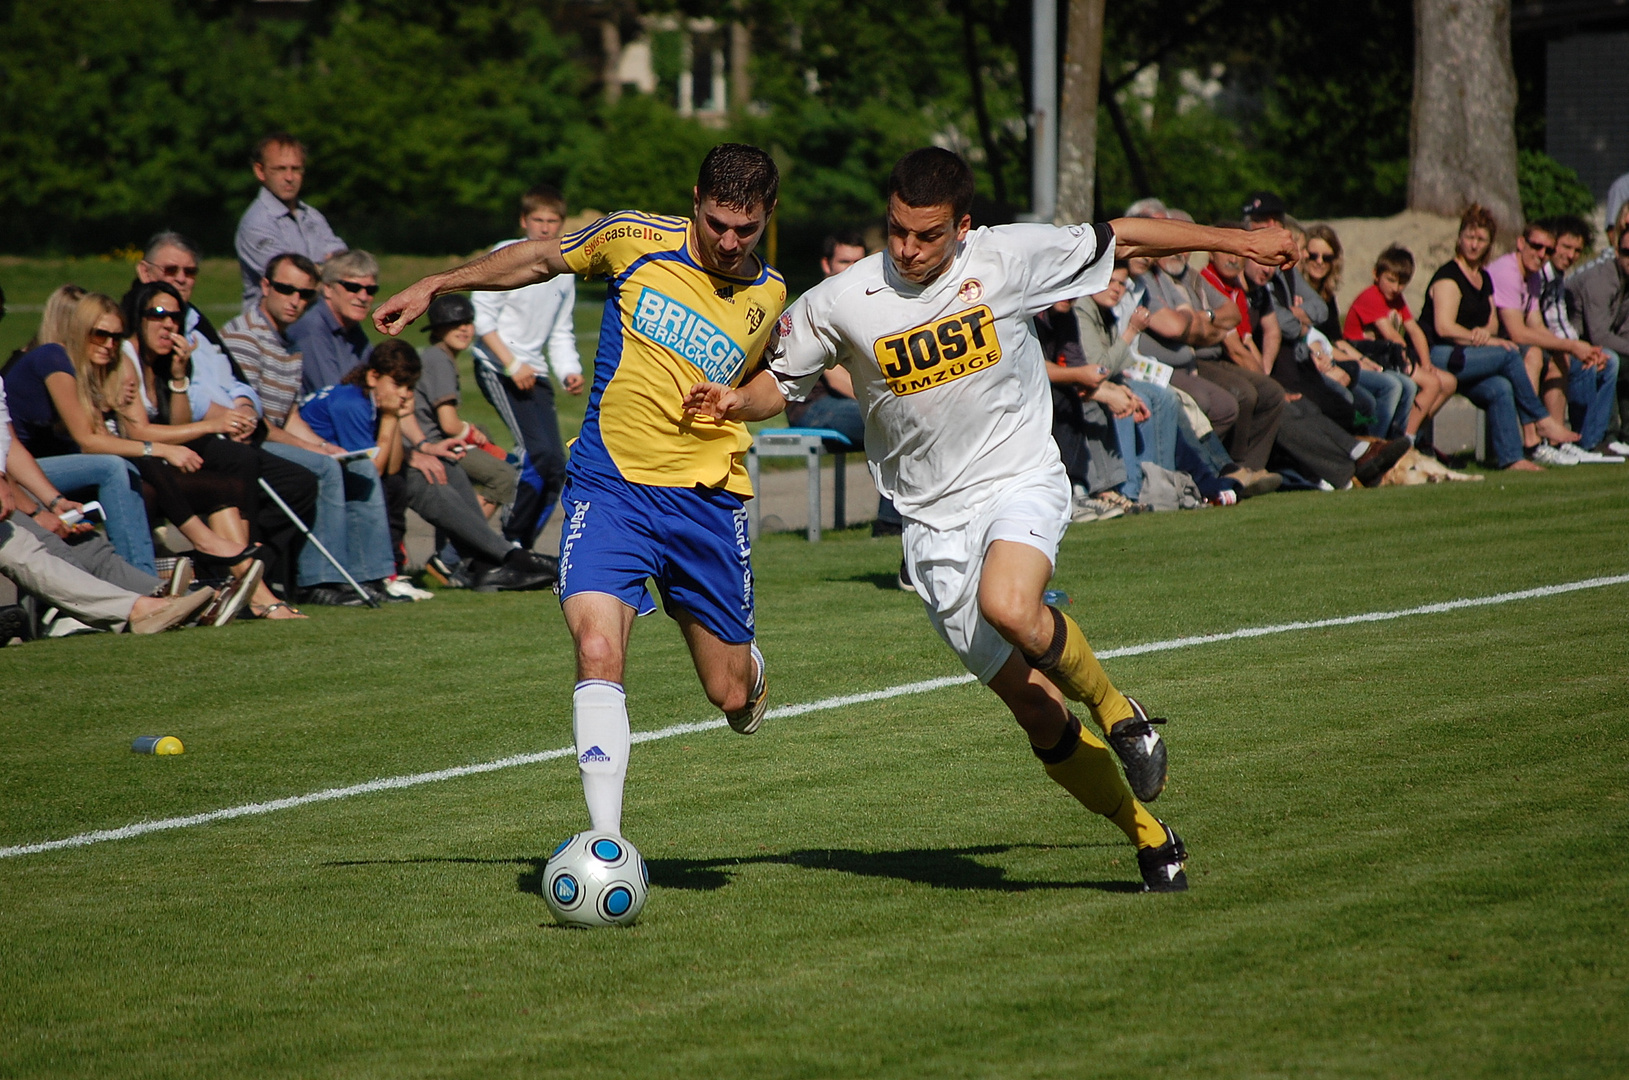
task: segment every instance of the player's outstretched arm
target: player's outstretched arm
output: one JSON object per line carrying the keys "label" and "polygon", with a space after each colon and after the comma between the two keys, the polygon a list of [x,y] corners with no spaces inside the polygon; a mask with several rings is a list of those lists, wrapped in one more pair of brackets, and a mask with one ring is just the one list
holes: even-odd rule
{"label": "player's outstretched arm", "polygon": [[470,290],[508,290],[539,282],[570,271],[561,253],[558,238],[538,241],[523,241],[500,248],[472,261],[444,272],[427,276],[381,303],[373,313],[373,323],[380,332],[395,336],[426,311],[431,301],[442,294]]}
{"label": "player's outstretched arm", "polygon": [[685,399],[684,410],[687,416],[702,415],[713,419],[744,422],[766,420],[780,413],[785,408],[785,399],[773,374],[766,368],[738,388],[711,382],[703,382],[694,385]]}
{"label": "player's outstretched arm", "polygon": [[1137,218],[1119,218],[1109,223],[1117,238],[1115,258],[1159,257],[1196,251],[1219,251],[1241,256],[1265,265],[1276,266],[1294,264],[1298,253],[1293,237],[1282,226],[1250,231],[1218,228],[1165,219]]}

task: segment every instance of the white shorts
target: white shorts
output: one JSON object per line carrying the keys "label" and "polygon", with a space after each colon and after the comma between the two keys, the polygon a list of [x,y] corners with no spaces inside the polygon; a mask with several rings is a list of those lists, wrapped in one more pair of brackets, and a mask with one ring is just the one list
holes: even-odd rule
{"label": "white shorts", "polygon": [[987,684],[1004,666],[1013,648],[979,612],[978,594],[985,553],[993,541],[1003,540],[1026,544],[1042,552],[1055,567],[1058,545],[1071,520],[1071,485],[1061,462],[1055,462],[1003,484],[963,527],[938,531],[909,520],[903,532],[904,555],[913,582],[934,627],[971,673]]}

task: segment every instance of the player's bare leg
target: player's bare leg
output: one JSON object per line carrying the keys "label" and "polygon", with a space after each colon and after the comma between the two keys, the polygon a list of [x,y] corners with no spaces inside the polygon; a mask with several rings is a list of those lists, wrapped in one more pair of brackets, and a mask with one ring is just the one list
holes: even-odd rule
{"label": "player's bare leg", "polygon": [[1017,648],[988,685],[1002,699],[1030,739],[1032,750],[1050,777],[1090,811],[1105,817],[1121,829],[1138,849],[1138,860],[1146,888],[1152,891],[1179,891],[1187,887],[1182,865],[1187,853],[1178,835],[1157,819],[1136,799],[1122,774],[1113,752],[1070,713],[1057,686],[1030,665]]}
{"label": "player's bare leg", "polygon": [[1115,688],[1074,620],[1043,602],[1044,591],[1052,573],[1052,563],[1044,552],[1025,544],[997,539],[987,549],[980,578],[979,601],[981,614],[1006,640],[1013,644],[1028,664],[1049,679],[1066,697],[1083,703],[1124,766],[1133,791],[1146,803],[1156,799],[1166,784],[1166,757],[1164,745],[1142,708]]}
{"label": "player's bare leg", "polygon": [[726,643],[687,612],[679,610],[676,617],[684,635],[705,693],[713,704],[723,712],[734,730],[744,734],[752,734],[761,722],[767,699],[767,684],[762,657],[753,643]]}
{"label": "player's bare leg", "polygon": [[573,698],[573,735],[585,797],[593,829],[620,835],[622,804],[631,739],[623,680],[624,663],[635,611],[615,597],[605,593],[584,592],[568,597],[562,608],[575,643],[578,679]]}

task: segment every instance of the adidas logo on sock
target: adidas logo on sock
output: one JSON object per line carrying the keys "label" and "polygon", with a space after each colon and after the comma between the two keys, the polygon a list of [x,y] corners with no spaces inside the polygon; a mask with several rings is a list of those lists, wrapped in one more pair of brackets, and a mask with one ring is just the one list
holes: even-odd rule
{"label": "adidas logo on sock", "polygon": [[610,763],[613,759],[595,744],[579,756],[579,764],[598,763]]}

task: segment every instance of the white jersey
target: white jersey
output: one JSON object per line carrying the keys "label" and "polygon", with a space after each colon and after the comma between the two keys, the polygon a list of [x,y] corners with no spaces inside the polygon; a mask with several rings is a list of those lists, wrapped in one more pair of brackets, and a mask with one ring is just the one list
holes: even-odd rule
{"label": "white jersey", "polygon": [[[546,378],[551,365],[557,380],[582,373],[574,334],[572,318],[575,301],[575,277],[567,272],[542,282],[507,291],[474,291],[471,297],[476,314],[475,325],[477,338],[474,348],[479,357],[501,371],[503,366],[492,356],[482,340],[487,334],[496,331],[517,362],[529,365],[539,377]],[[517,239],[499,242],[491,250],[495,251],[521,241]],[[543,360],[547,350],[548,366]]]}
{"label": "white jersey", "polygon": [[1052,435],[1051,397],[1043,353],[1034,333],[1031,316],[1055,303],[1104,291],[1112,275],[1114,238],[1109,226],[1019,224],[977,229],[967,236],[950,267],[926,287],[903,281],[884,252],[871,255],[805,293],[783,316],[770,366],[787,398],[801,400],[824,370],[841,363],[850,372],[865,420],[867,457],[878,488],[908,518],[939,530],[963,526],[1004,482],[1037,469],[1062,467]]}

